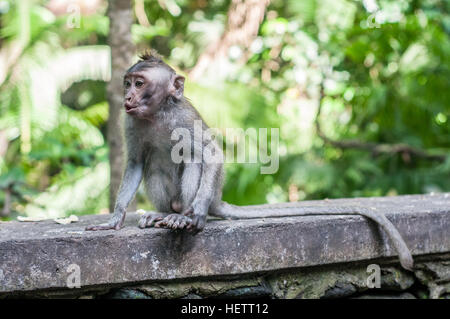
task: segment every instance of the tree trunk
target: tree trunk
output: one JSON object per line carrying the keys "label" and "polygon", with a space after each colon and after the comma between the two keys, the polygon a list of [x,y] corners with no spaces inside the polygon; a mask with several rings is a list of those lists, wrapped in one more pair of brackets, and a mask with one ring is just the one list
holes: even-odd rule
{"label": "tree trunk", "polygon": [[[226,56],[230,47],[234,45],[240,46],[245,52],[253,41],[257,36],[260,25],[263,20],[266,9],[271,0],[232,0],[227,15],[227,24],[224,32],[218,41],[211,43],[198,59],[196,64],[189,74],[190,80],[196,80],[200,78],[206,70],[212,66],[216,65],[218,61]],[[247,59],[240,60],[240,63],[245,63]]]}
{"label": "tree trunk", "polygon": [[123,106],[123,76],[125,72],[130,66],[135,47],[132,41],[131,33],[131,29],[133,18],[131,0],[109,0],[108,15],[110,22],[110,27],[108,39],[108,43],[111,48],[111,80],[108,84],[107,88],[109,107],[109,117],[107,127],[107,139],[109,147],[110,175],[109,208],[111,213],[113,211],[116,198],[124,168],[124,149],[122,104]]}

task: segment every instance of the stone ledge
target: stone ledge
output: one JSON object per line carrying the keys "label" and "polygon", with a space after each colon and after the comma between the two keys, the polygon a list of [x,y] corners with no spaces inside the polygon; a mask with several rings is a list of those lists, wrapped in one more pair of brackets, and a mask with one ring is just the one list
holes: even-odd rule
{"label": "stone ledge", "polygon": [[[45,289],[65,289],[68,275],[68,265],[75,264],[80,266],[82,287],[90,287],[200,277],[215,277],[246,274],[339,263],[345,263],[396,256],[395,251],[387,241],[386,236],[371,222],[360,216],[313,216],[234,221],[209,221],[204,231],[195,236],[182,232],[177,232],[161,229],[137,229],[138,214],[128,214],[125,227],[119,231],[85,232],[84,227],[89,224],[103,222],[109,217],[99,215],[82,217],[80,222],[68,225],[60,225],[50,221],[27,223],[12,222],[0,223],[0,293],[21,292]],[[415,256],[450,252],[450,193],[432,195],[418,195],[391,197],[345,199],[302,202],[302,205],[328,206],[333,205],[345,206],[356,205],[375,208],[384,212],[397,227]]]}

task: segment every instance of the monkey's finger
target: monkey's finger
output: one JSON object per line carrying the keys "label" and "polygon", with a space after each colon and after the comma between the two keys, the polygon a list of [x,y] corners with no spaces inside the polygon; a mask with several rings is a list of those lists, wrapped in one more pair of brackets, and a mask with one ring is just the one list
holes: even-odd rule
{"label": "monkey's finger", "polygon": [[159,221],[156,223],[155,223],[154,227],[157,228],[161,228],[165,226],[166,225],[166,221],[164,219],[160,221]]}
{"label": "monkey's finger", "polygon": [[[138,223],[138,227],[142,229],[148,227],[150,223],[151,225],[152,216],[147,216],[143,215],[140,219]],[[149,220],[150,218],[150,222]]]}
{"label": "monkey's finger", "polygon": [[138,223],[138,227],[142,229],[143,228],[152,226],[151,225],[153,220],[159,216],[155,216],[155,213],[153,212],[147,212],[143,215],[142,215]]}
{"label": "monkey's finger", "polygon": [[172,223],[171,227],[173,228],[171,229],[178,229],[180,224],[184,219],[185,217],[181,215],[177,214],[175,214],[171,216]]}
{"label": "monkey's finger", "polygon": [[167,219],[166,226],[168,228],[172,228],[172,226],[174,222],[173,218],[165,218]]}
{"label": "monkey's finger", "polygon": [[194,216],[194,219],[193,217],[191,223],[187,226],[187,230],[195,234],[195,232],[197,228],[197,226],[198,220],[196,216]]}
{"label": "monkey's finger", "polygon": [[192,218],[192,223],[188,226],[190,226],[189,229],[193,234],[194,235],[203,230],[204,226],[205,226],[206,218],[202,216],[194,216],[193,220]]}
{"label": "monkey's finger", "polygon": [[197,227],[199,230],[200,231],[204,229],[206,222],[205,218],[201,218],[198,223]]}
{"label": "monkey's finger", "polygon": [[189,208],[184,211],[183,211],[182,215],[187,216],[192,216],[194,211],[193,212],[193,208],[191,207],[189,207]]}
{"label": "monkey's finger", "polygon": [[152,226],[155,222],[160,221],[164,218],[161,217],[154,217],[147,223],[147,227],[152,227]]}
{"label": "monkey's finger", "polygon": [[180,216],[180,218],[178,220],[178,229],[184,229],[187,224],[187,222],[188,218],[184,216]]}
{"label": "monkey's finger", "polygon": [[181,216],[178,216],[178,218],[174,218],[173,224],[172,225],[172,229],[178,229],[181,222],[182,221]]}
{"label": "monkey's finger", "polygon": [[162,227],[170,228],[172,223],[171,221],[173,217],[169,215],[160,221],[155,224],[155,227],[159,228]]}
{"label": "monkey's finger", "polygon": [[138,223],[138,227],[142,229],[146,227],[148,225],[147,222],[147,218],[144,216],[142,216],[139,221]]}
{"label": "monkey's finger", "polygon": [[191,220],[191,221],[188,226],[187,228],[188,230],[192,230],[192,229],[196,228],[196,227],[198,220],[197,216],[194,216]]}

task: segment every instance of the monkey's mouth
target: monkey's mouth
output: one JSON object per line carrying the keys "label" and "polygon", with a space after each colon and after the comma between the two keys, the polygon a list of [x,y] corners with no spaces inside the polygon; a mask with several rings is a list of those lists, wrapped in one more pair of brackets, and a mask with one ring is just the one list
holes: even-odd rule
{"label": "monkey's mouth", "polygon": [[136,108],[135,106],[131,106],[131,105],[126,104],[124,105],[126,113],[130,113],[134,111]]}

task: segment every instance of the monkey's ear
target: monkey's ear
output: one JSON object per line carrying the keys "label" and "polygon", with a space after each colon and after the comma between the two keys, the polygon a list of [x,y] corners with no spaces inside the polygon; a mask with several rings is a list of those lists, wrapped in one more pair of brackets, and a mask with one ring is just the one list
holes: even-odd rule
{"label": "monkey's ear", "polygon": [[185,79],[183,76],[179,75],[174,75],[171,85],[170,91],[171,95],[175,97],[177,99],[181,99],[183,95],[184,91],[184,83]]}

